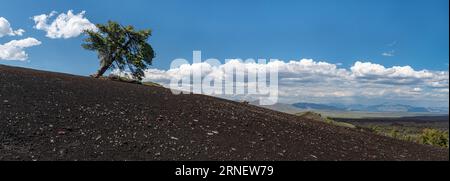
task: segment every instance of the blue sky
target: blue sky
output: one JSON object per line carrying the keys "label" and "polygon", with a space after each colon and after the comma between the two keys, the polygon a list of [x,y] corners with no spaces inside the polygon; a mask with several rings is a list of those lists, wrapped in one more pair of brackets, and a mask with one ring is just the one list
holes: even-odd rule
{"label": "blue sky", "polygon": [[266,0],[136,0],[119,1],[103,0],[56,1],[42,0],[38,1],[26,0],[2,0],[0,7],[0,16],[8,20],[12,28],[25,30],[22,36],[5,36],[0,38],[0,45],[13,40],[32,37],[43,43],[25,50],[28,55],[27,61],[0,60],[0,64],[11,65],[83,75],[94,73],[98,66],[96,54],[82,49],[81,45],[83,36],[66,39],[53,39],[46,37],[46,32],[34,28],[33,16],[54,12],[65,13],[70,9],[75,13],[86,11],[85,17],[92,23],[103,23],[112,20],[142,28],[149,28],[153,30],[153,35],[149,41],[153,46],[157,54],[153,68],[167,71],[172,60],[180,57],[191,59],[193,50],[201,50],[204,58],[214,57],[222,60],[226,58],[275,58],[287,61],[307,58],[317,61],[324,61],[349,70],[356,61],[369,62],[387,67],[398,66],[410,66],[415,70],[448,71],[449,53],[449,21],[448,0],[284,0],[280,1]]}

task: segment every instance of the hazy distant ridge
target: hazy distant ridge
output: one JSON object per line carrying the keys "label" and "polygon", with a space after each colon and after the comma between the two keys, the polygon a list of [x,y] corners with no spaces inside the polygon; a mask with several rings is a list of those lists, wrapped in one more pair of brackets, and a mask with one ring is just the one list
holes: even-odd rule
{"label": "hazy distant ridge", "polygon": [[359,105],[329,105],[325,104],[303,103],[295,103],[291,105],[300,109],[314,110],[318,110],[341,111],[353,111],[376,112],[399,112],[422,113],[448,113],[449,109],[446,107],[417,107],[408,105],[396,104],[391,104],[387,103],[383,104],[369,106]]}

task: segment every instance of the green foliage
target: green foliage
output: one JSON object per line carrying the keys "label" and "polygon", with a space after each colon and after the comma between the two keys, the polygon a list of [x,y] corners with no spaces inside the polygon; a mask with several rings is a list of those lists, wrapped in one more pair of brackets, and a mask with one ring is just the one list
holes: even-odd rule
{"label": "green foliage", "polygon": [[449,146],[449,135],[448,131],[442,131],[437,129],[427,128],[423,129],[406,127],[386,126],[371,125],[371,126],[366,127],[373,132],[380,135],[391,137],[397,139],[418,143],[448,148]]}
{"label": "green foliage", "polygon": [[331,125],[343,127],[351,128],[353,129],[357,127],[353,125],[352,124],[343,122],[339,122],[334,120],[329,117],[325,117],[325,119],[321,114],[310,111],[306,111],[308,112],[301,113],[297,113],[298,116],[304,119],[317,121],[324,122]]}
{"label": "green foliage", "polygon": [[442,131],[435,129],[424,129],[420,137],[420,141],[422,144],[426,144],[431,145],[444,147],[448,148],[449,146],[449,133],[444,131]]}
{"label": "green foliage", "polygon": [[155,56],[154,51],[150,44],[147,43],[147,39],[151,36],[151,30],[142,30],[136,31],[133,26],[122,26],[116,22],[110,21],[106,25],[98,24],[97,23],[98,31],[94,31],[88,30],[84,32],[89,36],[84,41],[86,42],[81,46],[86,49],[97,52],[99,57],[101,66],[99,72],[94,76],[99,77],[107,70],[117,68],[123,71],[123,70],[128,69],[132,74],[134,78],[141,80],[144,75],[144,70],[153,63],[151,62]]}
{"label": "green foliage", "polygon": [[163,86],[157,83],[151,82],[142,82],[143,85],[155,87],[163,87]]}
{"label": "green foliage", "polygon": [[325,121],[326,123],[331,124],[336,126],[345,127],[353,129],[357,128],[356,127],[356,126],[352,124],[344,122],[341,122],[335,121],[329,118],[326,118]]}
{"label": "green foliage", "polygon": [[376,125],[371,125],[367,127],[368,129],[372,131],[372,132],[377,134],[381,134],[382,131],[380,127]]}
{"label": "green foliage", "polygon": [[392,128],[389,134],[390,136],[390,137],[398,139],[401,139],[402,135],[401,137],[400,131],[395,128]]}

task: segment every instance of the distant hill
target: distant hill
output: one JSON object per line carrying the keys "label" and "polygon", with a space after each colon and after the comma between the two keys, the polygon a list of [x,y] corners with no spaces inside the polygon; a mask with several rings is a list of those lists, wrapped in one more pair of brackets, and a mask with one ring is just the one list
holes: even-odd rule
{"label": "distant hill", "polygon": [[368,106],[365,111],[378,112],[428,112],[430,111],[426,108],[422,107],[415,107],[407,105],[395,104],[382,104],[380,105]]}
{"label": "distant hill", "polygon": [[254,101],[256,102],[250,102],[251,105],[255,105],[261,107],[267,108],[268,109],[275,110],[281,112],[293,114],[297,113],[302,111],[302,110],[290,104],[278,103],[277,103],[273,105],[269,105],[265,106],[259,105],[259,101]]}
{"label": "distant hill", "polygon": [[449,111],[449,108],[447,107],[430,107],[427,109],[431,112],[440,113],[447,113],[448,115]]}
{"label": "distant hill", "polygon": [[303,103],[295,103],[291,105],[299,109],[306,110],[315,110],[338,111],[353,111],[374,112],[378,112],[385,113],[394,112],[417,113],[448,113],[448,108],[442,107],[435,107],[431,108],[421,107],[417,107],[408,105],[396,104],[387,103],[376,105],[369,106],[359,105],[354,105],[332,104],[325,104]]}
{"label": "distant hill", "polygon": [[343,111],[347,109],[343,108],[327,105],[323,104],[305,103],[294,103],[296,104],[291,104],[295,107],[300,109],[309,110],[326,110]]}

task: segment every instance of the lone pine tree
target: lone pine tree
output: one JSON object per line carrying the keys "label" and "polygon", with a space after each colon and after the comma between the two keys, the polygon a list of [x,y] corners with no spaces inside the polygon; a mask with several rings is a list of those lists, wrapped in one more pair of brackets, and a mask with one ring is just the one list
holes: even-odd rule
{"label": "lone pine tree", "polygon": [[98,78],[102,76],[109,69],[129,70],[134,78],[141,80],[144,75],[144,70],[153,63],[151,62],[155,56],[154,50],[148,42],[147,44],[147,40],[151,35],[151,30],[135,30],[133,26],[123,26],[118,23],[110,20],[107,24],[97,24],[98,31],[86,30],[85,33],[89,36],[84,41],[82,47],[88,50],[95,51],[97,52],[100,63],[100,68],[96,73],[91,76]]}

